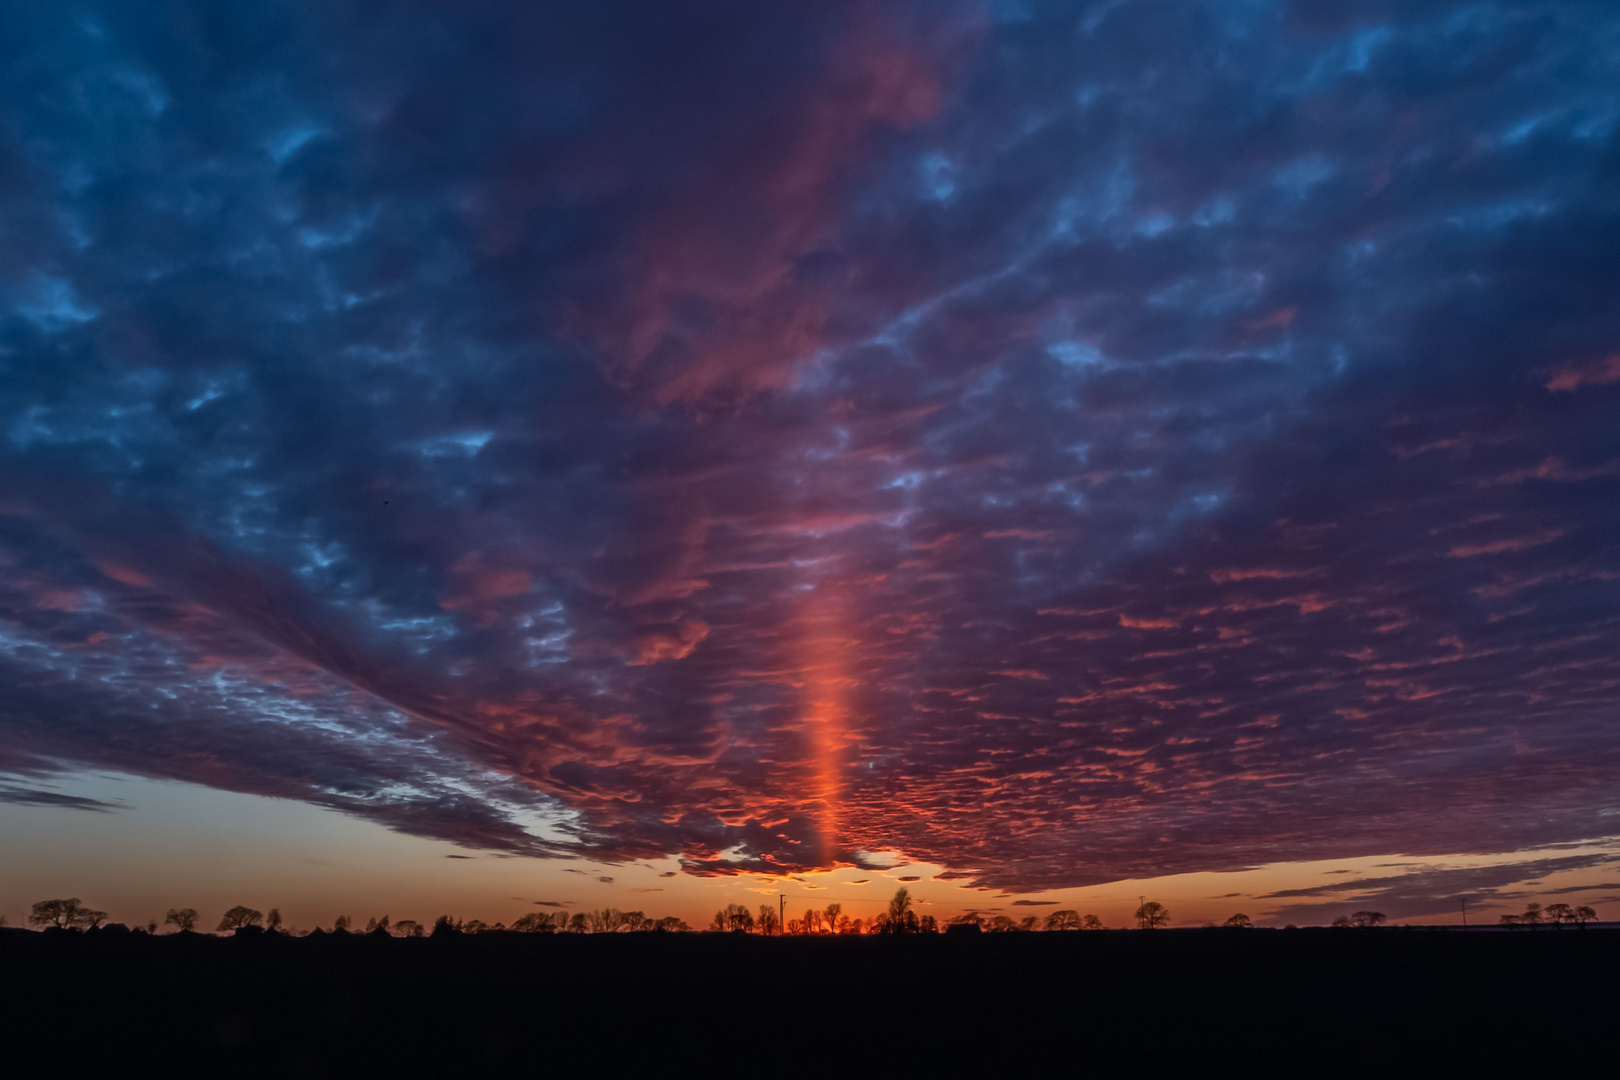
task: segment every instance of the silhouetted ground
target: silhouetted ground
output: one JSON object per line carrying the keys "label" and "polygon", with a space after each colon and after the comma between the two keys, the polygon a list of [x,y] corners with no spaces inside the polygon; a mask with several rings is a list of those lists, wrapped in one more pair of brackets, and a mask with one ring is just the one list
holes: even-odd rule
{"label": "silhouetted ground", "polygon": [[1568,929],[1468,935],[1418,930],[1189,930],[916,937],[772,938],[707,934],[556,936],[501,934],[418,939],[161,936],[0,931],[0,1074],[18,1077],[123,1076],[160,1069],[172,1076],[362,1077],[376,1075],[864,1075],[874,1068],[949,1076],[1132,1074],[1447,1075],[1565,1067],[1610,1048],[1620,966],[1620,930]]}

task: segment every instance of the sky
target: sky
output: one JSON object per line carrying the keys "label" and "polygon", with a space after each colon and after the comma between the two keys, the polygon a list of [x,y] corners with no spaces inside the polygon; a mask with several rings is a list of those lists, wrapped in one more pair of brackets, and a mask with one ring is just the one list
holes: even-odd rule
{"label": "sky", "polygon": [[939,915],[1088,905],[1121,926],[1141,894],[1162,898],[1178,921],[1322,922],[1368,905],[1410,922],[1517,909],[1528,901],[1620,902],[1620,11],[1582,0],[720,2],[16,2],[0,56],[0,914],[69,894],[138,923],[172,905],[277,904],[307,925],[349,915],[513,917],[535,905],[631,907],[701,922],[721,903],[841,897],[871,911],[902,881]]}

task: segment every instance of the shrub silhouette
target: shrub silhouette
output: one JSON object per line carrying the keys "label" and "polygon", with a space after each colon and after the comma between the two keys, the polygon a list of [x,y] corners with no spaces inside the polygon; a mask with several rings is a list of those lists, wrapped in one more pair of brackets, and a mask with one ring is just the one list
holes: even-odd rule
{"label": "shrub silhouette", "polygon": [[1243,913],[1238,913],[1231,916],[1225,921],[1224,926],[1232,928],[1252,928],[1252,921],[1249,916]]}

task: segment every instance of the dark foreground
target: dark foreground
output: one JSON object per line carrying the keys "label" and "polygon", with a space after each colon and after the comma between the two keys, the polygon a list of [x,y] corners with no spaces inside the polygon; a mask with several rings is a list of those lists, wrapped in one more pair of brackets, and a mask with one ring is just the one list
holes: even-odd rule
{"label": "dark foreground", "polygon": [[1494,935],[1397,930],[1091,932],[907,938],[776,938],[697,934],[550,937],[500,934],[431,939],[63,935],[0,930],[0,1073],[18,1078],[163,1072],[172,1076],[362,1077],[376,1075],[865,1075],[875,1069],[944,1075],[1084,1075],[1106,1071],[1368,1076],[1534,1069],[1610,1058],[1620,967],[1620,931],[1564,929]]}

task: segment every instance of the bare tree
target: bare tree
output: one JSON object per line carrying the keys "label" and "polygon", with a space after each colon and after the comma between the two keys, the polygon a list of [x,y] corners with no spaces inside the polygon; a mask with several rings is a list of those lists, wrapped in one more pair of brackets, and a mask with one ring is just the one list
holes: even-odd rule
{"label": "bare tree", "polygon": [[386,914],[379,919],[374,917],[368,920],[365,932],[369,934],[376,931],[388,932],[390,927],[389,916]]}
{"label": "bare tree", "polygon": [[392,932],[396,935],[402,937],[423,937],[424,931],[422,926],[417,920],[403,919],[393,923]]}
{"label": "bare tree", "polygon": [[1542,922],[1542,912],[1541,905],[1537,903],[1530,903],[1519,919],[1520,924],[1529,926],[1533,928]]}
{"label": "bare tree", "polygon": [[351,924],[350,918],[346,915],[340,915],[334,922],[334,932],[341,931],[347,932]]}
{"label": "bare tree", "polygon": [[938,927],[937,918],[932,914],[925,914],[920,917],[918,921],[918,933],[934,934],[939,932]]}
{"label": "bare tree", "polygon": [[1100,918],[1093,914],[1087,914],[1082,917],[1081,928],[1085,930],[1100,930],[1105,928]]}
{"label": "bare tree", "polygon": [[1583,930],[1585,923],[1597,921],[1598,917],[1594,908],[1586,905],[1579,905],[1574,910],[1574,919]]}
{"label": "bare tree", "polygon": [[550,914],[543,912],[531,912],[517,918],[510,928],[514,931],[524,933],[551,933],[555,928]]}
{"label": "bare tree", "polygon": [[842,909],[840,903],[831,903],[822,912],[823,924],[827,933],[831,934],[838,933],[839,919]]}
{"label": "bare tree", "polygon": [[1049,931],[1060,931],[1077,930],[1081,928],[1081,918],[1078,912],[1072,909],[1060,909],[1049,913],[1045,921],[1045,929]]}
{"label": "bare tree", "polygon": [[908,888],[900,887],[891,899],[886,911],[876,917],[877,932],[889,934],[905,934],[921,932],[921,920],[912,907],[912,898]]}
{"label": "bare tree", "polygon": [[1554,925],[1555,929],[1559,928],[1563,922],[1574,922],[1574,912],[1570,905],[1560,902],[1547,905],[1543,912],[1544,918]]}
{"label": "bare tree", "polygon": [[775,935],[781,933],[780,916],[777,905],[767,904],[762,904],[759,908],[756,924],[760,933],[767,935]]}
{"label": "bare tree", "polygon": [[753,917],[746,907],[738,904],[730,904],[716,913],[710,927],[713,931],[747,931],[752,929],[754,922]]}
{"label": "bare tree", "polygon": [[243,905],[237,905],[228,910],[225,914],[217,928],[219,932],[234,931],[245,927],[256,926],[264,919],[263,913]]}
{"label": "bare tree", "polygon": [[1135,916],[1141,929],[1151,929],[1160,927],[1167,924],[1170,920],[1170,913],[1158,901],[1145,901],[1136,911]]}
{"label": "bare tree", "polygon": [[107,913],[87,907],[77,898],[41,900],[33,904],[28,918],[29,924],[62,929],[94,929],[107,919]]}
{"label": "bare tree", "polygon": [[272,931],[277,931],[283,926],[283,918],[278,908],[271,908],[266,917],[266,927]]}
{"label": "bare tree", "polygon": [[615,933],[629,929],[627,915],[614,907],[591,912],[588,917],[591,933]]}
{"label": "bare tree", "polygon": [[1520,916],[1513,914],[1502,914],[1499,919],[1500,925],[1511,927],[1516,926],[1520,924]]}
{"label": "bare tree", "polygon": [[1232,928],[1252,928],[1252,921],[1248,915],[1243,913],[1238,913],[1231,916],[1225,921],[1224,926]]}
{"label": "bare tree", "polygon": [[193,931],[198,920],[198,913],[195,909],[189,908],[178,909],[170,908],[167,913],[164,921],[165,925],[172,924],[177,926],[179,932],[188,932]]}
{"label": "bare tree", "polygon": [[1353,913],[1349,918],[1351,926],[1362,928],[1371,928],[1384,924],[1388,919],[1382,912],[1364,910]]}

